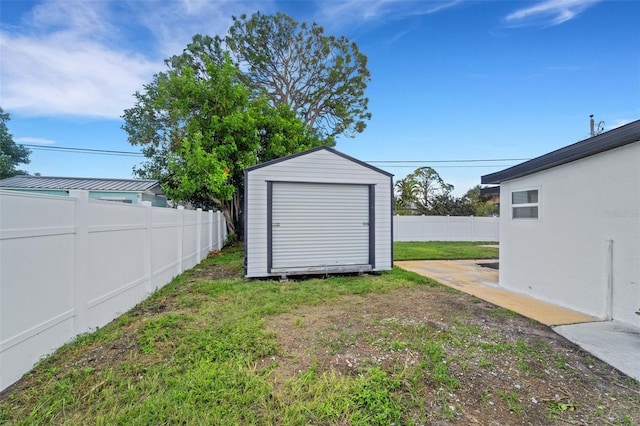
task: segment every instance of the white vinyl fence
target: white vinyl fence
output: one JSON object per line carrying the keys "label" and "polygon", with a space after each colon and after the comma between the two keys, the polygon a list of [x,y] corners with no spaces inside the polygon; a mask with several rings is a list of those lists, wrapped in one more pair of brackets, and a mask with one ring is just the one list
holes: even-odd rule
{"label": "white vinyl fence", "polygon": [[89,200],[85,191],[71,191],[70,197],[35,195],[11,191],[0,191],[0,391],[16,381],[40,359],[79,334],[103,326],[147,297],[152,291],[165,285],[174,277],[197,264],[212,250],[222,248],[226,235],[226,222],[220,213],[153,207],[149,205],[131,205],[105,201]]}
{"label": "white vinyl fence", "polygon": [[476,241],[499,242],[499,217],[450,216],[394,216],[393,230],[394,236],[394,241],[414,241],[418,242],[431,241]]}

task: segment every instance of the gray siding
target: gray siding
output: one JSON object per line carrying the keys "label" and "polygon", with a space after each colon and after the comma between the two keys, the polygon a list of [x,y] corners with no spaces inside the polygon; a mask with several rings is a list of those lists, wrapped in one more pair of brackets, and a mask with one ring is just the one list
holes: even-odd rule
{"label": "gray siding", "polygon": [[375,270],[379,271],[392,269],[391,177],[327,150],[322,149],[259,168],[249,170],[247,174],[246,189],[247,196],[245,217],[246,223],[246,252],[247,258],[246,273],[247,277],[260,277],[268,275],[268,253],[267,192],[267,181],[278,182],[304,182],[373,185],[375,189],[374,199],[375,203]]}

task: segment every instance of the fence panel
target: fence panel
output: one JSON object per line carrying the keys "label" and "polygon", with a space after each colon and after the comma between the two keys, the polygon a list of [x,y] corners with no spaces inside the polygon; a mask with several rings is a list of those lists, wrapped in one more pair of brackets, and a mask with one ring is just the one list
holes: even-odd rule
{"label": "fence panel", "polygon": [[394,241],[415,241],[419,242],[430,241],[476,241],[499,242],[499,217],[450,216],[394,216]]}
{"label": "fence panel", "polygon": [[0,191],[0,391],[16,381],[42,357],[80,334],[106,324],[144,299],[154,290],[165,285],[175,276],[197,264],[210,250],[219,249],[226,236],[226,224],[221,213],[152,207],[148,205],[130,205],[89,199],[85,191],[71,191],[70,198],[30,194],[11,191]]}

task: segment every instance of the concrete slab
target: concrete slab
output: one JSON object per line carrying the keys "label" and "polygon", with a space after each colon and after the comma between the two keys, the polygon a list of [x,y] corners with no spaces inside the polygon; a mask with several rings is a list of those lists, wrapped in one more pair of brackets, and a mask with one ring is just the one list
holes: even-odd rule
{"label": "concrete slab", "polygon": [[539,300],[531,297],[506,290],[498,286],[498,270],[480,266],[477,263],[490,263],[496,261],[488,260],[448,260],[446,261],[396,261],[395,264],[400,267],[434,279],[441,283],[497,305],[508,309],[547,325],[562,325],[586,322],[597,321],[598,319],[580,312]]}
{"label": "concrete slab", "polygon": [[640,381],[640,330],[622,323],[614,321],[596,322],[552,327],[554,331],[571,341],[601,360],[616,368],[627,375]]}

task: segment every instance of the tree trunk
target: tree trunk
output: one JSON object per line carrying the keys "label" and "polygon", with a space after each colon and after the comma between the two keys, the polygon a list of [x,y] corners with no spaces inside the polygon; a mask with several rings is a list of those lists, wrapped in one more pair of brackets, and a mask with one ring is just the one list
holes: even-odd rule
{"label": "tree trunk", "polygon": [[239,239],[242,237],[243,231],[243,225],[240,206],[241,202],[241,198],[236,191],[233,195],[231,200],[225,200],[219,203],[222,212],[225,217],[227,224],[227,230],[229,235],[233,235]]}

